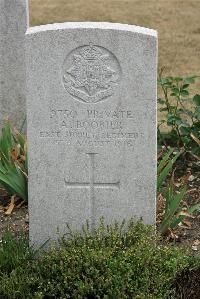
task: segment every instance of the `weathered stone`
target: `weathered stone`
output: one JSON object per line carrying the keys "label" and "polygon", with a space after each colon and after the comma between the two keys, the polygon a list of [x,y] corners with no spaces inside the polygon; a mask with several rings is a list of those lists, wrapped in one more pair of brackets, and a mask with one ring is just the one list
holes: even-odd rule
{"label": "weathered stone", "polygon": [[25,119],[25,43],[25,34],[28,24],[28,7],[27,0],[0,0],[0,128],[2,125],[3,119],[9,117],[11,121],[15,126],[20,127]]}
{"label": "weathered stone", "polygon": [[55,239],[58,227],[61,234],[67,231],[66,222],[73,228],[79,229],[88,218],[93,228],[97,225],[101,216],[105,218],[106,223],[110,223],[116,220],[128,219],[132,217],[141,218],[147,223],[155,223],[156,171],[156,84],[157,62],[157,40],[156,31],[129,25],[102,23],[64,23],[30,28],[27,33],[27,51],[26,55],[27,69],[27,89],[29,164],[29,198],[30,220],[30,236],[31,244],[39,244],[50,238]]}

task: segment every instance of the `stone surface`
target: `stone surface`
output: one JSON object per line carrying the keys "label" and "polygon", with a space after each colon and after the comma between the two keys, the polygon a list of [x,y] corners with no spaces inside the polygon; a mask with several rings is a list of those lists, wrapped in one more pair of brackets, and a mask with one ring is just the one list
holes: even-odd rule
{"label": "stone surface", "polygon": [[88,218],[93,228],[97,225],[101,216],[105,218],[106,223],[110,223],[116,220],[128,219],[132,217],[141,218],[147,223],[155,223],[156,173],[156,84],[157,62],[157,39],[156,32],[152,30],[128,25],[101,23],[64,23],[30,28],[26,35],[27,89],[29,163],[29,198],[30,220],[30,238],[31,244],[39,244],[50,238],[56,239],[58,227],[61,234],[67,231],[66,223],[75,229],[79,229]]}
{"label": "stone surface", "polygon": [[15,126],[20,127],[22,124],[25,117],[25,34],[28,24],[28,7],[27,0],[0,0],[0,128],[4,118],[9,117],[11,121]]}

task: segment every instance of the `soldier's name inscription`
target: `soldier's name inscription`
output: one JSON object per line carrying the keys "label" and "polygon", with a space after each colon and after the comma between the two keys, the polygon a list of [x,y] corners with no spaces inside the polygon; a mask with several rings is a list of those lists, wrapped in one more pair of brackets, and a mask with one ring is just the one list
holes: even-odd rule
{"label": "soldier's name inscription", "polygon": [[[85,145],[94,146],[101,146],[112,145],[116,147],[124,146],[133,148],[137,139],[144,138],[144,133],[141,132],[137,126],[134,118],[135,114],[130,110],[96,110],[87,109],[79,110],[61,109],[49,108],[49,130],[41,130],[39,134],[40,138],[44,139],[48,138],[57,142],[63,142],[69,145],[73,145],[81,146]],[[135,128],[130,132],[130,127]]]}

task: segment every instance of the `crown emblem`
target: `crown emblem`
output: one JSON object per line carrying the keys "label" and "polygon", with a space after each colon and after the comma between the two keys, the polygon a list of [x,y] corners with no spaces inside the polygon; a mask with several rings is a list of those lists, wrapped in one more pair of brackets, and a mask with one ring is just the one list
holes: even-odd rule
{"label": "crown emblem", "polygon": [[95,103],[100,101],[112,95],[114,91],[113,88],[118,82],[120,74],[120,67],[118,62],[115,56],[110,52],[106,49],[102,47],[91,44],[84,46],[78,48],[71,52],[64,63],[64,71],[63,78],[65,87],[68,92],[74,97],[79,99],[84,102],[89,103]]}
{"label": "crown emblem", "polygon": [[92,43],[89,44],[91,45],[84,47],[86,48],[81,51],[80,52],[81,56],[86,60],[91,61],[93,61],[101,57],[102,55],[103,54],[99,51],[98,50],[98,49],[94,47]]}

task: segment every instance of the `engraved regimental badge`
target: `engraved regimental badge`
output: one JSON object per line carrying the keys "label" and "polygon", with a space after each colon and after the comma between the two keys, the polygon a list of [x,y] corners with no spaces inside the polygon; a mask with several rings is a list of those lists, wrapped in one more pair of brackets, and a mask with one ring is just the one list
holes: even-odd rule
{"label": "engraved regimental badge", "polygon": [[121,76],[121,69],[118,61],[116,57],[111,52],[104,48],[96,45],[90,44],[91,45],[82,46],[77,48],[70,53],[66,58],[64,62],[63,69],[63,80],[65,88],[68,92],[72,96],[80,101],[87,103],[96,103],[101,101],[113,95],[118,84]]}

